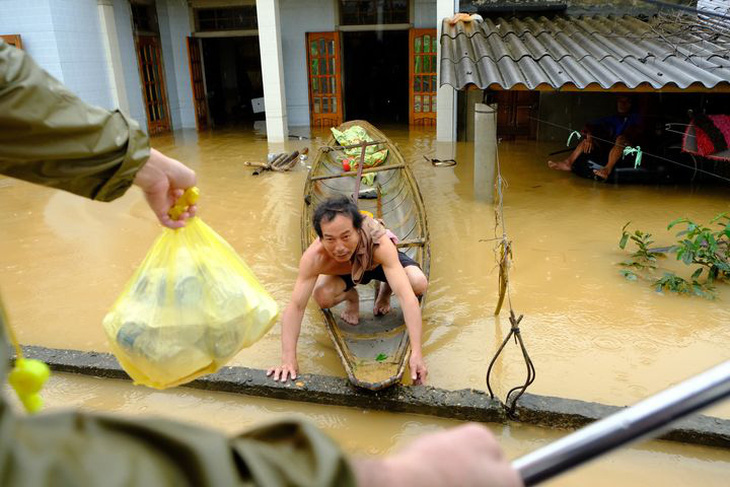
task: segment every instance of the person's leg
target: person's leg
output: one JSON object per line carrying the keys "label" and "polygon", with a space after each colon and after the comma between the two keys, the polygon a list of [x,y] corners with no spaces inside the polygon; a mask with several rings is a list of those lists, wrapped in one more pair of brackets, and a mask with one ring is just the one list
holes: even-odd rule
{"label": "person's leg", "polygon": [[624,148],[629,145],[629,140],[623,136],[619,136],[616,140],[609,153],[607,163],[604,168],[594,170],[594,173],[602,179],[607,179],[614,167],[620,159],[622,157]]}
{"label": "person's leg", "polygon": [[548,161],[548,165],[551,169],[563,171],[570,171],[577,158],[586,151],[587,139],[583,139],[576,147],[570,155],[569,157],[561,161]]}
{"label": "person's leg", "polygon": [[318,279],[313,292],[313,296],[318,305],[322,308],[331,308],[344,301],[346,302],[345,309],[340,315],[343,320],[349,324],[353,325],[357,325],[359,321],[359,295],[354,287],[349,288],[343,277],[330,275],[320,275]]}
{"label": "person's leg", "polygon": [[[421,296],[426,292],[428,285],[428,281],[422,270],[416,264],[411,264],[404,268],[409,281],[416,296]],[[373,312],[375,316],[387,314],[391,309],[390,300],[393,291],[387,281],[383,281],[380,286],[379,292],[375,302]]]}

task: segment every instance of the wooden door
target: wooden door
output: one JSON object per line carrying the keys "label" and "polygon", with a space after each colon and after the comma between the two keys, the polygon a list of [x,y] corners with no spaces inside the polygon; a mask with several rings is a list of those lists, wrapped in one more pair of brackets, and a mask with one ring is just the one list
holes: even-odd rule
{"label": "wooden door", "polygon": [[192,37],[187,37],[187,43],[188,49],[192,91],[196,120],[196,125],[198,132],[208,128],[208,111],[201,54],[200,48],[199,39]]}
{"label": "wooden door", "polygon": [[136,39],[138,60],[144,100],[147,115],[148,131],[150,135],[158,134],[170,131],[171,127],[167,102],[162,60],[159,38],[151,35],[138,35]]}
{"label": "wooden door", "polygon": [[6,43],[19,49],[22,49],[22,44],[20,35],[0,35],[0,39],[1,37]]}
{"label": "wooden door", "polygon": [[496,98],[498,106],[497,119],[497,135],[509,138],[522,137],[526,137],[532,139],[536,137],[537,124],[534,118],[537,117],[539,104],[539,93],[530,91],[501,91],[496,93]]}
{"label": "wooden door", "polygon": [[342,87],[342,70],[340,50],[340,40],[337,32],[325,32],[323,33],[307,33],[307,49],[310,113],[311,125],[316,127],[337,126],[343,122]]}
{"label": "wooden door", "polygon": [[436,95],[437,89],[437,80],[436,67],[437,58],[436,29],[411,29],[409,36],[409,121],[410,125],[435,125],[436,121],[437,99]]}

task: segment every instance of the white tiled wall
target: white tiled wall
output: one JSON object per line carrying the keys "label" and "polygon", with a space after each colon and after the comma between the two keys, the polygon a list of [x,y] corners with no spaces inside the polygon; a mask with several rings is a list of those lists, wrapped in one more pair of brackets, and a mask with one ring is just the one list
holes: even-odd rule
{"label": "white tiled wall", "polygon": [[63,75],[51,16],[50,0],[0,0],[0,34],[20,34],[24,49],[30,54],[39,65],[59,80],[63,81]]}
{"label": "white tiled wall", "polygon": [[20,34],[24,49],[33,57],[38,64],[64,84],[86,102],[106,108],[112,108],[109,86],[106,69],[106,57],[102,48],[96,0],[0,0],[0,34]]}
{"label": "white tiled wall", "polygon": [[436,0],[415,0],[414,13],[414,28],[436,28],[437,21],[436,16]]}
{"label": "white tiled wall", "polygon": [[112,105],[112,99],[106,66],[107,60],[103,48],[96,0],[51,0],[49,3],[53,29],[55,36],[64,84],[88,103],[101,106],[108,109],[117,108]]}

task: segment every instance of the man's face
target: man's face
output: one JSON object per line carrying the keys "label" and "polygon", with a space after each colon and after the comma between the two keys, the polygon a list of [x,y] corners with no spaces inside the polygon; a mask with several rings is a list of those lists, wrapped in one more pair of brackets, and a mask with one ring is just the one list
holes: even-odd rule
{"label": "man's face", "polygon": [[624,96],[619,96],[617,99],[617,110],[619,114],[624,115],[630,112],[631,106],[631,102],[629,98]]}
{"label": "man's face", "polygon": [[357,231],[354,227],[353,222],[349,217],[338,213],[333,220],[327,222],[323,221],[321,223],[322,234],[321,241],[327,253],[337,262],[348,262],[353,254],[359,242],[359,235]]}

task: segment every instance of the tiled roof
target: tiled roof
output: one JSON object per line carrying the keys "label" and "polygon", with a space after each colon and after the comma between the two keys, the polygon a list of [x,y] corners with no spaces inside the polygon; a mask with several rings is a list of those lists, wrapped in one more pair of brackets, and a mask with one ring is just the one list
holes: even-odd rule
{"label": "tiled roof", "polygon": [[680,39],[675,33],[670,40],[652,24],[630,16],[540,17],[487,19],[451,25],[444,19],[441,41],[441,82],[460,90],[471,84],[479,88],[525,89],[596,88],[600,89],[650,87],[658,89],[671,85],[683,89],[693,85],[711,88],[721,84],[730,84],[730,37],[715,33],[713,38],[697,35],[692,31],[683,32]]}

